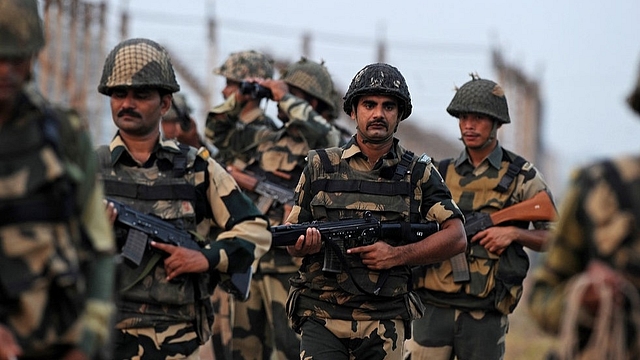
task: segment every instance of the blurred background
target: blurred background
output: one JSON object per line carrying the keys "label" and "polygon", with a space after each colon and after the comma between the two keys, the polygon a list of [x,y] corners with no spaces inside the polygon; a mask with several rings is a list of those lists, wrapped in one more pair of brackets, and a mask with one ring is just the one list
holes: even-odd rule
{"label": "blurred background", "polygon": [[[328,0],[310,2],[283,0],[260,1],[200,0],[41,0],[48,40],[40,59],[37,80],[41,88],[52,100],[73,106],[90,120],[96,143],[106,143],[114,133],[106,98],[96,92],[105,55],[122,39],[147,36],[169,49],[182,88],[202,128],[208,108],[222,101],[223,78],[211,73],[231,52],[254,49],[270,54],[281,68],[303,56],[325,62],[340,93],[344,93],[355,73],[367,64],[382,61],[397,66],[407,79],[414,106],[412,117],[401,125],[399,137],[415,152],[425,152],[435,158],[456,155],[460,149],[457,121],[445,112],[456,86],[465,84],[471,72],[500,83],[505,89],[513,121],[499,132],[502,145],[522,154],[542,171],[557,197],[561,198],[569,172],[573,167],[602,156],[638,150],[637,134],[640,126],[623,100],[631,89],[640,59],[639,23],[640,2],[633,0],[602,2],[527,0],[515,2],[498,0],[441,2],[409,0],[391,2],[355,0],[346,1]],[[266,103],[267,112],[275,113],[275,103]],[[351,129],[352,125],[344,115],[342,121]]]}

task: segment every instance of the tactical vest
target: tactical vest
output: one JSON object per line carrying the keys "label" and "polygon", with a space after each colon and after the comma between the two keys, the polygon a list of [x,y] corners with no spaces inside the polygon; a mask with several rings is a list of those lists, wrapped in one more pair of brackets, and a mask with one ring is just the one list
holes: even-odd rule
{"label": "tactical vest", "polygon": [[[309,152],[309,165],[313,172],[310,185],[313,196],[310,205],[314,220],[337,221],[350,218],[361,218],[364,211],[371,211],[377,219],[391,221],[418,222],[420,217],[418,207],[422,196],[421,189],[417,181],[422,178],[429,159],[425,154],[419,158],[409,151],[405,152],[400,162],[392,167],[384,166],[380,169],[364,172],[353,169],[347,161],[341,159],[343,148],[329,148],[322,150],[313,150]],[[384,279],[384,285],[380,289],[379,296],[387,297],[403,295],[409,292],[410,269],[405,266],[398,267],[382,272],[369,270],[362,262],[359,256],[345,255],[343,261],[342,272],[334,277],[323,272],[321,267],[308,267],[312,273],[305,275],[309,279],[314,279],[307,282],[309,288],[322,291],[338,288],[348,293],[359,295],[371,295],[380,285],[380,279]],[[305,262],[323,262],[324,253],[331,244],[325,244],[324,251],[306,258]],[[401,245],[407,242],[403,239],[384,239],[394,245]],[[315,166],[319,161],[322,166]]]}
{"label": "tactical vest", "polygon": [[[161,152],[155,166],[149,168],[131,167],[120,164],[113,167],[109,147],[105,145],[98,148],[102,180],[104,184],[106,196],[119,201],[141,212],[155,215],[187,231],[196,231],[196,226],[209,208],[205,193],[208,182],[207,164],[196,155],[196,150],[185,145],[180,145],[180,153]],[[162,255],[155,251],[146,251],[140,265],[136,267],[125,261],[118,265],[118,286],[124,306],[129,302],[135,304],[144,303],[167,308],[166,313],[145,313],[143,306],[138,309],[140,321],[135,327],[155,326],[170,318],[173,323],[194,321],[195,316],[194,311],[199,311],[200,302],[206,304],[210,292],[208,288],[210,281],[208,273],[196,275],[183,275],[167,282]],[[122,248],[126,234],[115,233],[118,244]]]}
{"label": "tactical vest", "polygon": [[[463,308],[491,311],[496,310],[505,314],[511,313],[515,308],[522,295],[522,284],[529,267],[529,259],[521,244],[513,242],[500,256],[488,251],[479,243],[468,243],[466,257],[471,280],[463,283],[455,282],[453,276],[452,262],[448,260],[428,267],[424,267],[425,273],[417,286],[429,290],[420,292],[423,300],[438,305],[453,305]],[[457,173],[452,159],[443,160],[438,164],[438,168],[452,194],[454,200],[465,213],[478,212],[493,213],[512,204],[512,196],[516,190],[516,177],[521,174],[527,178],[535,176],[535,169],[524,170],[526,160],[503,149],[502,167],[498,170],[491,168],[481,176],[463,176]],[[528,223],[513,223],[512,225],[527,228]]]}
{"label": "tactical vest", "polygon": [[[14,119],[4,125],[0,134],[0,322],[11,327],[8,316],[19,322],[22,329],[28,329],[29,333],[13,331],[18,341],[25,349],[34,349],[34,337],[41,348],[52,342],[61,341],[58,337],[69,336],[68,331],[77,321],[84,308],[85,300],[85,278],[81,271],[81,263],[91,249],[84,236],[79,220],[80,209],[77,200],[85,175],[73,155],[78,138],[74,130],[68,113],[52,109],[49,105],[25,95],[19,109],[28,109],[26,114],[21,112],[22,118]],[[44,299],[40,297],[43,287],[48,293]],[[19,302],[33,304],[25,309]],[[45,332],[51,335],[43,342]]]}

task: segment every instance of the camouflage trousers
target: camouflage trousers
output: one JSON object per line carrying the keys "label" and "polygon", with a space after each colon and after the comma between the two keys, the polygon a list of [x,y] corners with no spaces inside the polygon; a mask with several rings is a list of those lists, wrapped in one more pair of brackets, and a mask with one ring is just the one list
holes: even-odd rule
{"label": "camouflage trousers", "polygon": [[270,273],[266,274],[259,272],[254,275],[251,284],[250,295],[246,302],[234,301],[232,296],[218,290],[214,294],[213,299],[215,315],[213,334],[213,344],[216,360],[246,359],[283,360],[295,360],[299,359],[300,338],[290,326],[285,310],[285,306],[288,295],[289,287],[288,279],[294,275],[290,273]]}
{"label": "camouflage trousers", "polygon": [[199,360],[199,339],[192,324],[183,323],[161,327],[156,327],[124,329],[119,329],[114,336],[114,359],[149,360]]}
{"label": "camouflage trousers", "polygon": [[505,350],[505,340],[508,329],[508,316],[497,312],[473,311],[469,312],[450,308],[444,308],[426,305],[425,315],[421,318],[413,321],[412,328],[412,338],[406,342],[407,352],[404,359],[452,360],[456,358],[460,360],[500,360],[504,358]]}
{"label": "camouflage trousers", "polygon": [[405,332],[405,325],[403,320],[376,320],[358,321],[331,319],[307,318],[301,325],[302,336],[299,359],[311,360],[403,360]]}

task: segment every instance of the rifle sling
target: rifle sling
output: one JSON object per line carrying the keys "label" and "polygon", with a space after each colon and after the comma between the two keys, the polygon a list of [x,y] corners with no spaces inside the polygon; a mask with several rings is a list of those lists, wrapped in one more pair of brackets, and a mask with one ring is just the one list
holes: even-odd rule
{"label": "rifle sling", "polygon": [[123,293],[130,289],[136,284],[146,277],[151,271],[161,258],[161,254],[156,252],[157,253],[154,253],[144,269],[138,277],[130,284],[121,289],[120,292]]}

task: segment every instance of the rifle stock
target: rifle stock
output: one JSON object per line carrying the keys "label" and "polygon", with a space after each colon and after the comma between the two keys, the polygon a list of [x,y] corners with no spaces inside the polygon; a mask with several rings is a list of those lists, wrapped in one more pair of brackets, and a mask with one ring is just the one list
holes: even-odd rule
{"label": "rifle stock", "polygon": [[[531,198],[490,214],[484,213],[474,213],[468,216],[465,225],[465,231],[468,239],[472,238],[477,233],[490,227],[502,224],[511,221],[551,221],[555,219],[556,215],[556,209],[547,191],[541,191]],[[464,282],[469,281],[470,277],[466,254],[462,253],[451,258],[454,282]]]}
{"label": "rifle stock", "polygon": [[465,226],[466,236],[470,238],[484,229],[511,221],[551,221],[555,219],[556,211],[554,204],[546,191],[540,191],[534,196],[524,201],[515,204],[490,214],[484,213],[474,213],[468,216]]}

